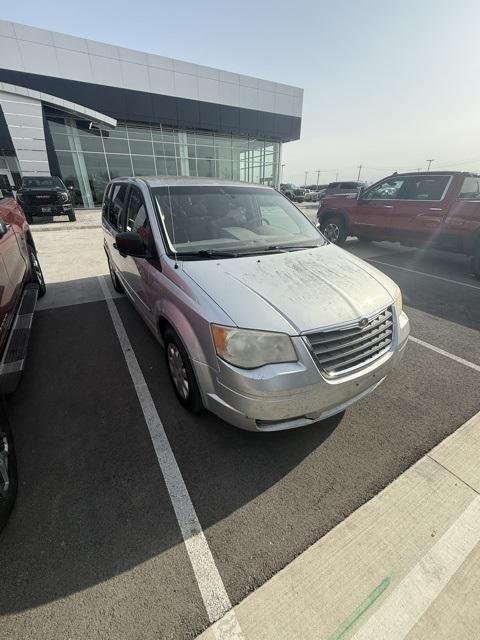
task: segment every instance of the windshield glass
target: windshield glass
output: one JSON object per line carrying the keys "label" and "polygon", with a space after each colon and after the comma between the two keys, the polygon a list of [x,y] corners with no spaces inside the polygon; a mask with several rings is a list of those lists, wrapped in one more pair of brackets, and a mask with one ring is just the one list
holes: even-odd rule
{"label": "windshield glass", "polygon": [[164,187],[152,189],[158,208],[159,213],[172,250],[181,253],[191,253],[201,251],[239,251],[247,253],[265,250],[286,249],[304,246],[320,246],[326,242],[314,225],[286,198],[272,189],[249,187],[231,187],[211,186],[205,187],[183,186],[181,187]]}
{"label": "windshield glass", "polygon": [[61,188],[66,189],[60,178],[55,176],[49,177],[27,177],[23,178],[22,183],[22,188]]}

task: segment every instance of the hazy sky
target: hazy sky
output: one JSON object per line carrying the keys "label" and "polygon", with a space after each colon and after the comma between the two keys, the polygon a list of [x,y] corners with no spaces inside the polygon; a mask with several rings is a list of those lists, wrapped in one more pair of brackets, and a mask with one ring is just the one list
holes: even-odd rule
{"label": "hazy sky", "polygon": [[303,183],[305,170],[311,171],[309,182],[316,181],[315,169],[322,169],[321,181],[334,181],[337,170],[342,179],[356,178],[359,164],[363,164],[362,177],[369,180],[377,179],[394,171],[425,167],[427,158],[435,158],[432,168],[480,170],[480,0],[359,0],[235,1],[183,0],[179,2],[155,0],[83,0],[79,3],[51,0],[22,0],[17,4],[8,1],[2,8],[2,18],[156,53],[299,86],[304,88],[303,127],[300,141],[284,145],[284,181]]}

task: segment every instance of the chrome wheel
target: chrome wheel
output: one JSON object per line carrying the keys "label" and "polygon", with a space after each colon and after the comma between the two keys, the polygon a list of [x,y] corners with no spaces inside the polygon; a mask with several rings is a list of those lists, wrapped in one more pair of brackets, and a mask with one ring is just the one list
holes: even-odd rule
{"label": "chrome wheel", "polygon": [[10,481],[8,469],[9,469],[9,445],[8,440],[6,434],[0,432],[0,497],[4,497],[7,495],[10,485]]}
{"label": "chrome wheel", "polygon": [[32,250],[31,255],[32,267],[33,269],[35,278],[37,282],[40,286],[44,286],[44,282],[43,273],[40,264],[36,255]]}
{"label": "chrome wheel", "polygon": [[170,342],[167,347],[167,356],[169,368],[173,382],[177,391],[181,397],[185,400],[188,398],[190,389],[189,388],[189,383],[185,365],[179,350],[176,345]]}
{"label": "chrome wheel", "polygon": [[340,229],[338,224],[334,221],[328,221],[323,228],[323,234],[330,242],[335,243],[338,241],[340,234]]}

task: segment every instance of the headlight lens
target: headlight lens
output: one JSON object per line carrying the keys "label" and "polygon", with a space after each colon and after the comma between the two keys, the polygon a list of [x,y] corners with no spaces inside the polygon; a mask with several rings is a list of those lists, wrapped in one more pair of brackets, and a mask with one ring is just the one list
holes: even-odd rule
{"label": "headlight lens", "polygon": [[402,312],[403,306],[402,294],[400,289],[398,289],[394,304],[396,311],[397,317],[399,317]]}
{"label": "headlight lens", "polygon": [[240,368],[251,369],[260,367],[267,364],[297,361],[297,356],[290,337],[286,334],[242,329],[217,325],[212,325],[212,333],[217,354],[222,359]]}
{"label": "headlight lens", "polygon": [[60,192],[60,198],[62,202],[67,202],[69,198],[68,193],[66,192]]}

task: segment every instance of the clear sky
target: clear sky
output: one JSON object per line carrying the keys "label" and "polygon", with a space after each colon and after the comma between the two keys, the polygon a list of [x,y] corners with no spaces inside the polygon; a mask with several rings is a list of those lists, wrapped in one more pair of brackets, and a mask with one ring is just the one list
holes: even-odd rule
{"label": "clear sky", "polygon": [[316,181],[315,169],[322,170],[320,181],[334,181],[337,172],[342,179],[356,179],[359,164],[363,164],[362,179],[375,180],[394,171],[426,167],[426,158],[433,158],[432,169],[480,170],[480,0],[320,0],[274,1],[182,0],[178,2],[155,0],[84,0],[80,2],[21,0],[3,4],[2,18],[273,80],[305,88],[301,140],[284,145],[284,180],[303,184],[305,170],[310,171],[309,182]]}

